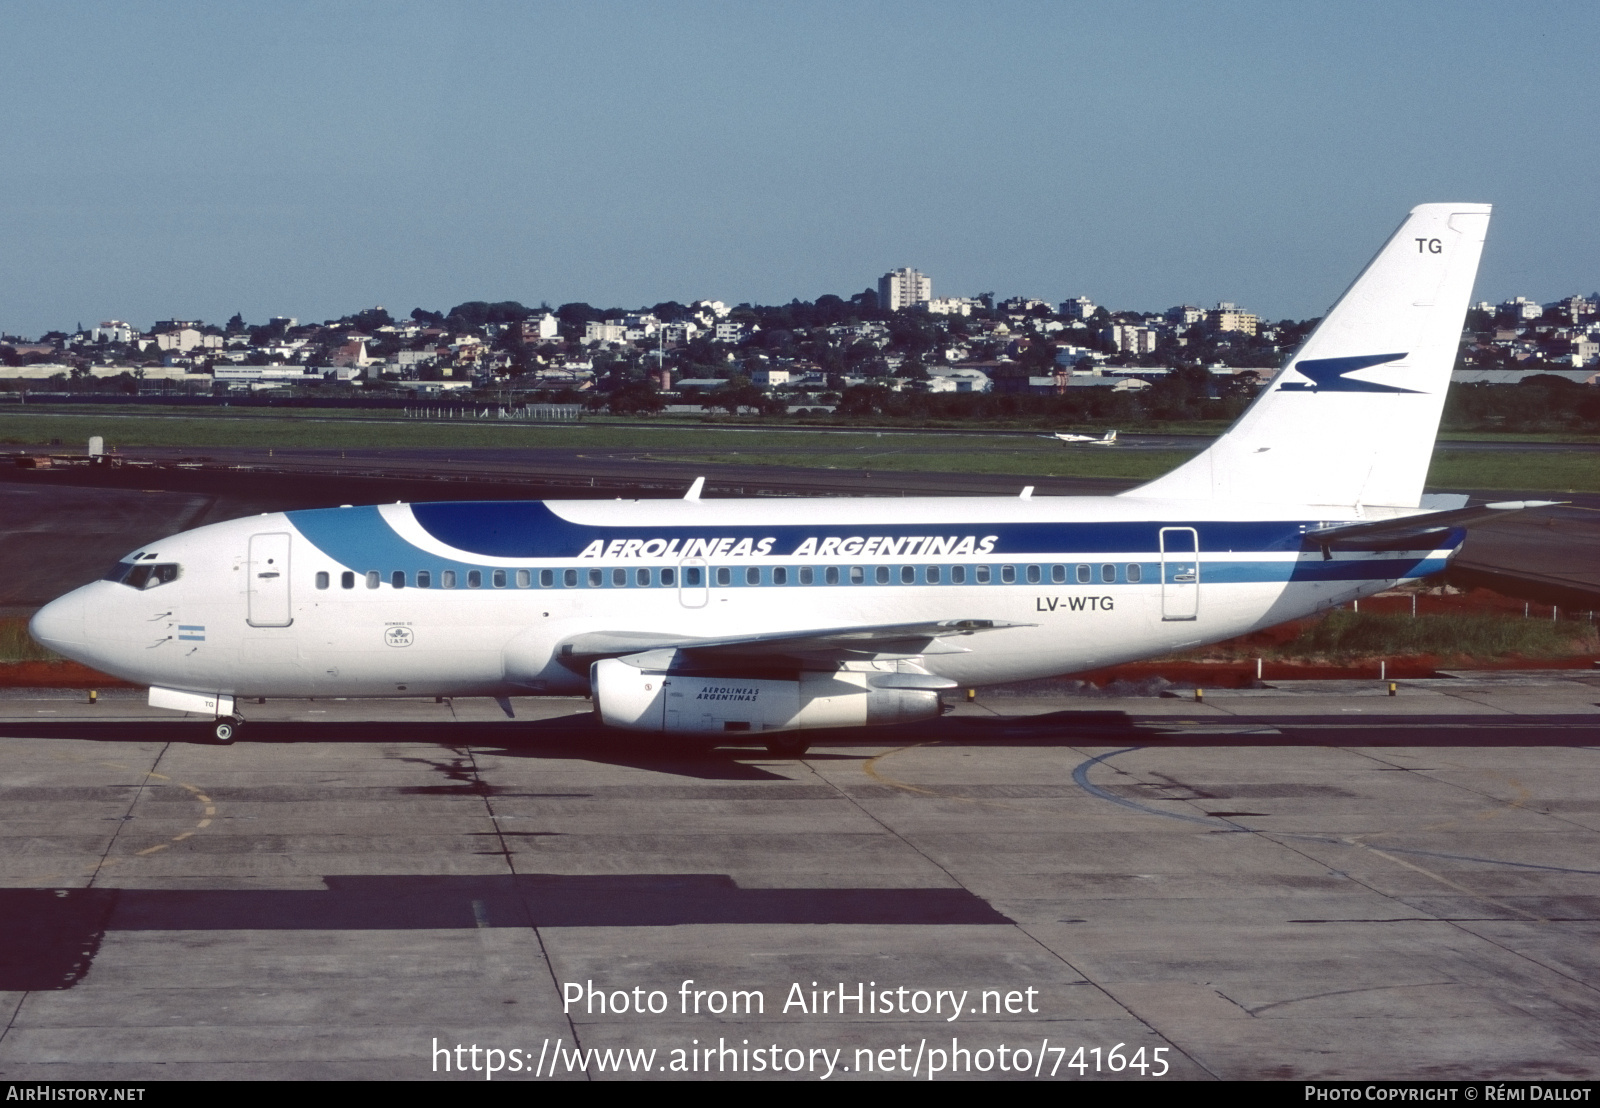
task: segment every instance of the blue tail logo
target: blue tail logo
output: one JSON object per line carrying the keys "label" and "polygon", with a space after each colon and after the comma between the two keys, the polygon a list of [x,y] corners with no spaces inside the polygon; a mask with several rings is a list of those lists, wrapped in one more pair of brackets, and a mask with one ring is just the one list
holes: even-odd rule
{"label": "blue tail logo", "polygon": [[1351,378],[1346,375],[1359,370],[1395,361],[1405,357],[1405,353],[1316,359],[1298,362],[1292,368],[1305,377],[1309,378],[1309,382],[1289,382],[1279,386],[1280,391],[1379,392],[1412,393],[1419,391]]}

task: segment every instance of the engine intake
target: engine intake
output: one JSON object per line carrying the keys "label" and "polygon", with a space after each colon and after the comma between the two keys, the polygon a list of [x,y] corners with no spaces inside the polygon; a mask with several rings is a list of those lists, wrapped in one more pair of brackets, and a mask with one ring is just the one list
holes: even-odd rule
{"label": "engine intake", "polygon": [[937,688],[955,685],[941,678],[911,674],[881,674],[847,671],[798,673],[798,680],[715,676],[642,670],[619,659],[604,659],[591,665],[591,686],[598,715],[606,725],[624,729],[677,734],[722,734],[883,725],[933,718],[941,714]]}

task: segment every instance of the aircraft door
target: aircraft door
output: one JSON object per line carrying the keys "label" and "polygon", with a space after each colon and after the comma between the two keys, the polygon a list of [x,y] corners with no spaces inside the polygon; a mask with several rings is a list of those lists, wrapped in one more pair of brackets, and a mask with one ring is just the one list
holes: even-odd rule
{"label": "aircraft door", "polygon": [[290,535],[285,532],[252,535],[249,544],[248,577],[248,624],[257,627],[288,627],[292,622],[290,607]]}
{"label": "aircraft door", "polygon": [[1162,618],[1166,621],[1197,620],[1200,573],[1197,530],[1187,527],[1169,527],[1160,529],[1162,609]]}
{"label": "aircraft door", "polygon": [[679,595],[682,606],[690,608],[702,608],[708,603],[708,568],[704,558],[689,558],[679,564]]}

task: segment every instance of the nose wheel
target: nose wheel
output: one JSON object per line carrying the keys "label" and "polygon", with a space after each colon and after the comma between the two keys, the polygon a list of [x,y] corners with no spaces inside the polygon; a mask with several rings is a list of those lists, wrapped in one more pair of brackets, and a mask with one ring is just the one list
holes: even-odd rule
{"label": "nose wheel", "polygon": [[225,745],[230,744],[237,738],[243,723],[242,719],[236,716],[228,716],[217,719],[214,723],[212,729],[213,738],[217,743]]}

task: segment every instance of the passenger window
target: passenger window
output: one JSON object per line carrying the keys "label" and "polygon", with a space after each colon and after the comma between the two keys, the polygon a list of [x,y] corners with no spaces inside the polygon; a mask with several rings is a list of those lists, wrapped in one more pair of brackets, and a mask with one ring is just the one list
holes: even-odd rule
{"label": "passenger window", "polygon": [[453,570],[445,570],[441,572],[441,587],[445,589],[454,589],[457,584],[457,573]]}
{"label": "passenger window", "polygon": [[551,588],[554,584],[554,571],[549,569],[540,570],[539,577],[539,584],[541,588]]}
{"label": "passenger window", "polygon": [[840,583],[840,574],[839,567],[834,566],[830,566],[825,568],[825,582],[829,585],[836,585]]}
{"label": "passenger window", "polygon": [[1066,566],[1057,564],[1051,567],[1051,582],[1057,584],[1062,584],[1067,581]]}
{"label": "passenger window", "polygon": [[636,584],[640,587],[649,587],[651,583],[651,570],[644,568],[636,570],[635,578]]}
{"label": "passenger window", "polygon": [[731,570],[727,567],[718,567],[715,572],[715,583],[719,586],[726,586],[731,584]]}
{"label": "passenger window", "polygon": [[355,574],[351,571],[345,571],[341,573],[340,582],[342,589],[353,589],[355,584]]}
{"label": "passenger window", "polygon": [[938,584],[941,580],[941,567],[935,565],[926,567],[926,581],[930,584]]}
{"label": "passenger window", "polygon": [[1116,580],[1116,566],[1113,564],[1103,564],[1101,567],[1101,582],[1114,583]]}
{"label": "passenger window", "polygon": [[417,572],[415,577],[416,587],[425,589],[431,587],[432,581],[431,571],[423,570]]}
{"label": "passenger window", "polygon": [[403,589],[406,584],[406,575],[404,571],[393,571],[391,575],[391,585],[396,589]]}
{"label": "passenger window", "polygon": [[702,587],[703,571],[702,567],[694,566],[688,566],[683,569],[685,587]]}
{"label": "passenger window", "polygon": [[964,584],[966,580],[966,567],[962,565],[955,565],[950,568],[950,578],[952,584]]}
{"label": "passenger window", "polygon": [[905,584],[914,584],[916,581],[916,567],[909,565],[901,566],[901,581]]}
{"label": "passenger window", "polygon": [[602,587],[603,583],[603,571],[599,569],[590,569],[587,574],[588,586],[595,588]]}
{"label": "passenger window", "polygon": [[1041,570],[1039,565],[1028,565],[1026,568],[1026,578],[1029,583],[1040,583],[1041,579]]}
{"label": "passenger window", "polygon": [[478,570],[469,570],[466,576],[466,584],[468,589],[476,589],[482,587],[482,573]]}
{"label": "passenger window", "polygon": [[379,571],[369,571],[366,575],[366,587],[369,589],[375,589],[379,588],[381,579]]}
{"label": "passenger window", "polygon": [[1089,565],[1080,564],[1076,566],[1076,579],[1078,583],[1089,583],[1091,580],[1091,571]]}
{"label": "passenger window", "polygon": [[991,567],[986,564],[975,566],[975,582],[979,584],[988,584],[991,580]]}
{"label": "passenger window", "polygon": [[1137,583],[1141,581],[1142,573],[1140,564],[1128,564],[1126,568],[1126,581],[1130,583]]}
{"label": "passenger window", "polygon": [[563,581],[564,587],[569,588],[576,587],[579,582],[579,575],[577,569],[566,569],[563,574]]}
{"label": "passenger window", "polygon": [[885,584],[889,583],[890,575],[889,567],[885,566],[877,566],[874,575],[876,584]]}
{"label": "passenger window", "polygon": [[813,585],[815,581],[815,575],[814,568],[809,566],[799,568],[798,580],[800,585]]}
{"label": "passenger window", "polygon": [[1005,584],[1015,583],[1016,579],[1016,567],[1010,564],[1001,566],[1001,582]]}
{"label": "passenger window", "polygon": [[863,584],[865,580],[865,572],[863,567],[859,566],[852,566],[850,569],[849,579],[851,584],[856,585]]}
{"label": "passenger window", "polygon": [[508,577],[507,572],[503,569],[494,569],[491,574],[491,578],[492,586],[497,589],[506,588],[508,581]]}
{"label": "passenger window", "polygon": [[315,584],[317,589],[322,590],[328,589],[330,584],[330,574],[326,571],[318,571],[315,576]]}
{"label": "passenger window", "polygon": [[521,588],[527,588],[531,587],[532,581],[532,574],[530,570],[526,569],[518,569],[515,574],[515,579],[516,587]]}
{"label": "passenger window", "polygon": [[660,584],[665,587],[673,587],[675,584],[676,570],[670,567],[664,567],[659,572],[659,576]]}
{"label": "passenger window", "polygon": [[612,585],[616,587],[625,587],[627,582],[627,577],[626,570],[621,568],[615,568],[612,572]]}
{"label": "passenger window", "polygon": [[760,585],[761,581],[761,571],[759,567],[748,567],[745,576],[747,585]]}
{"label": "passenger window", "polygon": [[772,583],[775,585],[787,585],[788,575],[787,567],[779,567],[774,567],[771,572]]}

